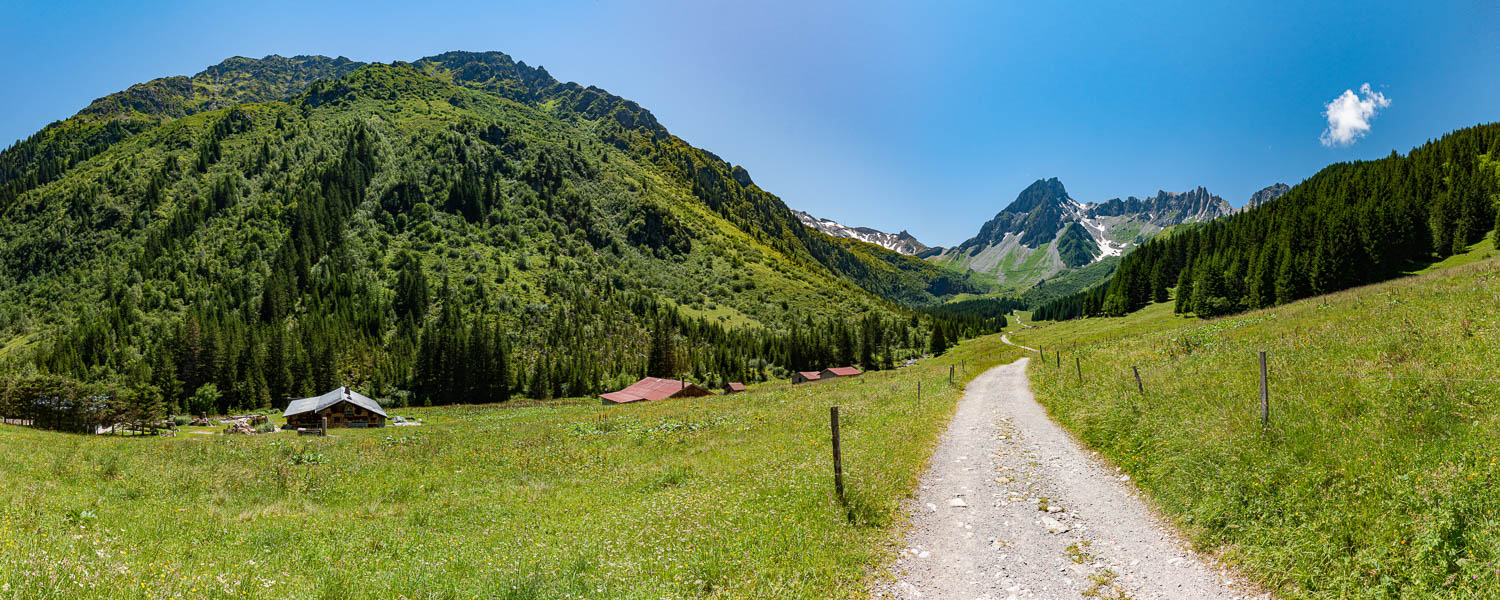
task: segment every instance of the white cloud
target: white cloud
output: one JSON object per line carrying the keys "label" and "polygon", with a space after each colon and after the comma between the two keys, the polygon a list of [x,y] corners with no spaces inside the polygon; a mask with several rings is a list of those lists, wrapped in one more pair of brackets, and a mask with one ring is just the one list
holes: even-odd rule
{"label": "white cloud", "polygon": [[1328,121],[1328,127],[1319,138],[1326,147],[1348,146],[1367,134],[1371,128],[1371,122],[1377,111],[1390,106],[1390,100],[1381,93],[1372,90],[1370,84],[1366,83],[1360,87],[1360,94],[1356,95],[1353,90],[1346,90],[1338,97],[1326,104],[1324,114]]}

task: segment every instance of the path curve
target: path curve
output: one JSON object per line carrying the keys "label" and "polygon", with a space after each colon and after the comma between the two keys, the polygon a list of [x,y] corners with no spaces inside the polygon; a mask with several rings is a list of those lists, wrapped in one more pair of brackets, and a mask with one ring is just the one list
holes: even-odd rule
{"label": "path curve", "polygon": [[1002,334],[1001,341],[1006,344],[1027,350],[1033,352],[1038,352],[1037,349],[1018,344],[1012,342],[1008,339],[1008,335]]}
{"label": "path curve", "polygon": [[1251,595],[1232,582],[1231,575],[1205,564],[1166,526],[1154,517],[1123,475],[1100,464],[1047,416],[1028,388],[1025,358],[980,374],[968,387],[909,508],[912,527],[893,569],[895,580],[878,583],[873,596],[880,598],[985,599],[1060,598],[1239,598]]}

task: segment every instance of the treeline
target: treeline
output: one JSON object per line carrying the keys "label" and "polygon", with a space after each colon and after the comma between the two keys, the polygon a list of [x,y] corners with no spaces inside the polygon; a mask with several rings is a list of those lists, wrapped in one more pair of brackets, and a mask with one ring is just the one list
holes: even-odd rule
{"label": "treeline", "polygon": [[79,433],[98,433],[101,429],[121,424],[145,429],[157,426],[164,415],[160,392],[152,388],[103,383],[84,383],[65,377],[35,373],[11,375],[0,379],[0,417],[38,428]]}
{"label": "treeline", "polygon": [[1031,318],[1035,321],[1051,321],[1066,320],[1086,316],[1100,315],[1109,286],[1108,281],[1089,289],[1050,301],[1036,308],[1032,313]]}
{"label": "treeline", "polygon": [[1408,155],[1333,165],[1291,189],[1285,196],[1256,209],[1148,243],[1124,258],[1108,285],[1051,302],[1035,312],[1036,319],[1058,320],[1095,315],[1122,315],[1154,302],[1167,301],[1169,288],[1176,287],[1175,311],[1209,317],[1279,304],[1388,279],[1411,268],[1463,251],[1492,229],[1500,228],[1500,161],[1500,123],[1461,129],[1411,151]]}
{"label": "treeline", "polygon": [[[108,383],[154,398],[157,406],[172,412],[219,413],[284,406],[289,399],[314,395],[341,385],[358,386],[397,406],[503,402],[514,396],[541,398],[588,396],[617,389],[645,375],[687,379],[721,389],[730,381],[753,382],[786,377],[790,372],[856,364],[868,370],[889,369],[925,351],[940,353],[961,339],[999,330],[1005,320],[934,317],[889,318],[873,314],[854,320],[808,318],[783,333],[760,328],[732,329],[684,313],[646,293],[622,295],[607,313],[623,321],[620,330],[602,339],[587,334],[599,322],[567,309],[542,324],[541,338],[520,352],[513,349],[514,334],[494,316],[469,311],[471,304],[446,284],[432,294],[438,315],[417,325],[419,317],[400,317],[386,336],[379,325],[367,331],[361,322],[401,313],[376,307],[374,316],[363,316],[357,306],[373,297],[355,291],[347,302],[321,297],[309,301],[320,309],[269,325],[244,316],[255,312],[208,305],[192,311],[173,329],[126,340],[115,334],[120,316],[133,310],[128,301],[84,322],[48,354],[41,365],[66,389]],[[413,296],[426,297],[425,282],[420,277],[404,286]],[[638,347],[638,352],[614,353],[611,344]]]}
{"label": "treeline", "polygon": [[1029,307],[1023,300],[1012,297],[981,297],[950,302],[922,309],[925,314],[941,317],[951,322],[968,325],[979,331],[986,333],[1003,329],[1007,325],[1006,316],[1017,310],[1024,310]]}

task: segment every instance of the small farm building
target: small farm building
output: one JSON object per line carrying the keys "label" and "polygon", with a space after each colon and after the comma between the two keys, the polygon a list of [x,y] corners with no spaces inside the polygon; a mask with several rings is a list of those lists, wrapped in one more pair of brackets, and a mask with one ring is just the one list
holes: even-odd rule
{"label": "small farm building", "polygon": [[792,384],[799,384],[814,381],[818,381],[821,377],[820,373],[815,371],[808,371],[804,372],[796,372],[792,378]]}
{"label": "small farm building", "polygon": [[385,426],[387,416],[376,401],[345,387],[341,387],[320,396],[295,400],[290,403],[284,413],[288,427],[298,427],[309,428],[321,427],[323,418],[327,418],[328,428],[346,427],[351,428],[376,428]]}
{"label": "small farm building", "polygon": [[640,401],[657,400],[680,397],[699,397],[713,395],[710,391],[691,383],[677,380],[650,377],[646,377],[621,390],[599,395],[604,404],[622,404]]}
{"label": "small farm building", "polygon": [[863,374],[858,368],[852,367],[834,367],[823,370],[819,374],[819,379],[830,379],[840,377],[855,377]]}
{"label": "small farm building", "polygon": [[745,384],[738,382],[732,382],[727,384],[725,392],[727,394],[731,394],[743,392],[747,389]]}

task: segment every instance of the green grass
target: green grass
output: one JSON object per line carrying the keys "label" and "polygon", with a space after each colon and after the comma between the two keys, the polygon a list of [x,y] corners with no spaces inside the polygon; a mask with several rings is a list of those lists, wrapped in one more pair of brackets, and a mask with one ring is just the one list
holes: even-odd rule
{"label": "green grass", "polygon": [[1042,245],[1033,250],[1024,258],[1020,264],[1013,264],[1015,259],[1015,252],[1006,255],[1005,259],[997,271],[1008,279],[1018,275],[1020,279],[1038,279],[1035,274],[1042,269],[1043,263],[1047,257],[1047,252],[1051,244],[1049,242]]}
{"label": "green grass", "polygon": [[[1030,370],[1037,396],[1059,421],[1126,471],[1189,536],[1196,547],[1219,555],[1267,588],[1286,598],[1491,598],[1500,593],[1500,383],[1453,379],[1500,379],[1500,260],[1469,261],[1467,265],[1212,321],[1174,317],[1168,304],[1154,305],[1128,317],[1055,323],[1010,334],[1015,342],[1049,349],[1046,361],[1033,361]],[[1271,420],[1264,432],[1260,424],[1257,351],[1268,351]],[[1139,366],[1146,394],[1138,395],[1130,367]],[[1062,348],[1062,369],[1056,368],[1052,348]],[[1078,381],[1073,359],[1081,359],[1083,382]]]}
{"label": "green grass", "polygon": [[1495,232],[1491,232],[1480,241],[1469,246],[1467,252],[1456,254],[1418,270],[1414,271],[1413,274],[1423,274],[1472,263],[1489,258],[1495,253]]}
{"label": "green grass", "polygon": [[[0,596],[11,598],[502,598],[865,597],[865,583],[893,559],[891,542],[901,526],[899,503],[912,492],[935,440],[954,408],[960,389],[946,384],[949,365],[962,364],[961,380],[1020,355],[994,336],[962,343],[945,355],[908,368],[804,386],[765,383],[742,395],[604,407],[593,400],[396,410],[426,419],[427,426],[337,431],[335,437],[182,435],[176,438],[81,437],[0,425]],[[827,407],[840,404],[849,507],[841,507],[832,493]],[[918,380],[924,384],[921,403],[913,397]]]}

